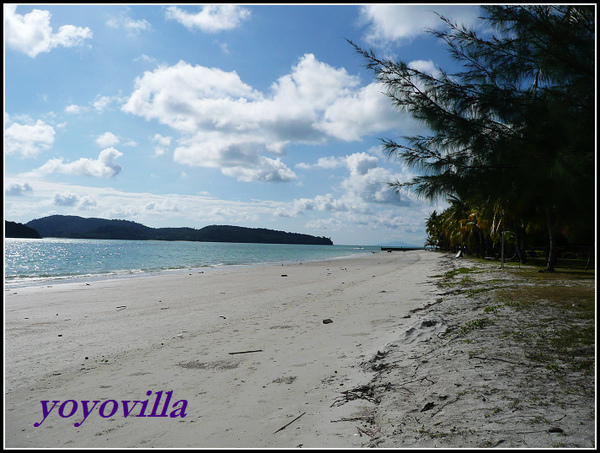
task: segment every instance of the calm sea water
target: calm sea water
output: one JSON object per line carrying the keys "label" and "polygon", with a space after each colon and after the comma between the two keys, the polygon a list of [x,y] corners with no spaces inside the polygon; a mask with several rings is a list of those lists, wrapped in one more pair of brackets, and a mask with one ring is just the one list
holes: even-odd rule
{"label": "calm sea water", "polygon": [[333,245],[335,246],[306,245],[252,244],[195,242],[179,241],[141,241],[45,238],[43,239],[5,239],[5,288],[42,284],[60,281],[141,275],[148,273],[191,269],[210,268],[268,263],[284,263],[321,260],[377,251],[380,247]]}

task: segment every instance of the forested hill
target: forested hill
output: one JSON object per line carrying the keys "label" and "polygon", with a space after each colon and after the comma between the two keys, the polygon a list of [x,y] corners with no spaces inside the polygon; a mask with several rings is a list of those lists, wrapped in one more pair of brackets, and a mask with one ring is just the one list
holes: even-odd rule
{"label": "forested hill", "polygon": [[85,239],[110,239],[192,241],[211,242],[261,243],[290,244],[334,245],[330,238],[258,228],[260,229],[225,225],[213,225],[198,229],[185,227],[179,228],[152,228],[132,221],[95,218],[84,218],[76,216],[53,215],[47,217],[35,219],[25,225],[36,230],[44,237],[80,238]]}
{"label": "forested hill", "polygon": [[36,230],[19,223],[14,222],[5,220],[5,225],[4,238],[33,238],[37,239],[42,237]]}

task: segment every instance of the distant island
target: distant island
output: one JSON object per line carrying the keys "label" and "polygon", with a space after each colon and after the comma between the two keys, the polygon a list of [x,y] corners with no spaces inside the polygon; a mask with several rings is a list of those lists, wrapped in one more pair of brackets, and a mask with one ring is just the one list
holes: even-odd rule
{"label": "distant island", "polygon": [[5,220],[5,231],[4,236],[7,238],[33,238],[38,239],[42,237],[39,232],[23,224]]}
{"label": "distant island", "polygon": [[422,249],[425,247],[412,244],[410,244],[400,241],[393,241],[395,242],[390,242],[379,245],[383,248],[400,249]]}
{"label": "distant island", "polygon": [[35,230],[43,237],[51,237],[85,239],[113,239],[216,242],[251,243],[292,244],[317,245],[334,245],[330,238],[259,228],[250,228],[226,225],[212,225],[197,229],[187,227],[173,228],[153,228],[132,221],[95,218],[85,218],[77,216],[53,215],[28,222],[24,225]]}

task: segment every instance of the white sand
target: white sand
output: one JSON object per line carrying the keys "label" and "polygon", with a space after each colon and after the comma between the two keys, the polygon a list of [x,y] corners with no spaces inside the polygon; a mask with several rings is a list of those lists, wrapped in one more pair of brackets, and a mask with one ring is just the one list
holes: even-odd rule
{"label": "white sand", "polygon": [[[594,401],[553,390],[552,403],[537,404],[549,393],[542,385],[544,368],[511,364],[513,355],[494,349],[499,333],[478,334],[465,341],[441,341],[439,335],[452,324],[461,325],[481,314],[486,301],[440,294],[437,276],[457,265],[449,257],[427,251],[374,254],[315,263],[246,267],[126,279],[73,283],[5,291],[5,447],[25,447],[320,448],[399,447],[546,447],[559,446],[594,447]],[[138,417],[145,400],[149,416],[158,392],[163,391],[159,415],[169,390],[173,395],[166,413],[175,417]],[[128,417],[123,416],[123,401],[140,401]],[[59,401],[44,420],[41,401]],[[84,421],[83,401],[99,401]],[[522,381],[541,384],[533,389],[523,388]],[[103,419],[100,412],[108,416],[116,403],[118,412]],[[505,322],[515,324],[514,315],[508,314]],[[500,314],[494,327],[502,332]],[[78,404],[76,413],[69,417],[74,401]],[[368,391],[377,390],[377,402]],[[186,400],[185,417],[180,415]],[[429,402],[433,409],[422,411]]]}
{"label": "white sand", "polygon": [[[433,286],[427,278],[440,259],[437,254],[425,252],[373,253],[352,258],[300,264],[247,267],[105,281],[73,283],[5,291],[5,429],[6,447],[356,447],[365,443],[352,424],[333,422],[354,412],[354,403],[331,407],[341,393],[371,379],[358,365],[394,337],[408,311],[431,302]],[[180,400],[187,400],[186,417],[124,417],[122,404],[113,417],[102,418],[97,410],[105,400],[150,400],[148,414],[157,396],[145,392],[173,391],[171,405]],[[83,423],[82,400],[101,401]],[[44,420],[41,401],[60,401]],[[57,411],[66,400],[78,401],[77,413],[68,418],[73,402],[64,405],[61,417]],[[298,419],[279,432],[275,432],[300,415]],[[109,415],[112,404],[102,413]]]}

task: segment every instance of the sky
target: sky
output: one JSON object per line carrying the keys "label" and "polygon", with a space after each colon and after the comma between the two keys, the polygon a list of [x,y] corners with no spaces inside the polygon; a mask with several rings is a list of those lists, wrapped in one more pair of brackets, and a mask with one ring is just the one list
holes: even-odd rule
{"label": "sky", "polygon": [[194,227],[223,224],[272,229],[329,237],[337,244],[379,245],[394,242],[422,245],[426,239],[425,222],[431,211],[445,209],[446,200],[428,201],[406,191],[395,193],[387,183],[409,181],[418,171],[382,154],[381,140],[428,133],[424,126],[394,107],[348,40],[381,56],[402,60],[425,72],[454,69],[447,47],[424,30],[444,25],[435,13],[474,28],[481,13],[476,5],[306,4],[188,4],[4,5],[4,219],[20,223],[55,214],[130,220],[152,227]]}

